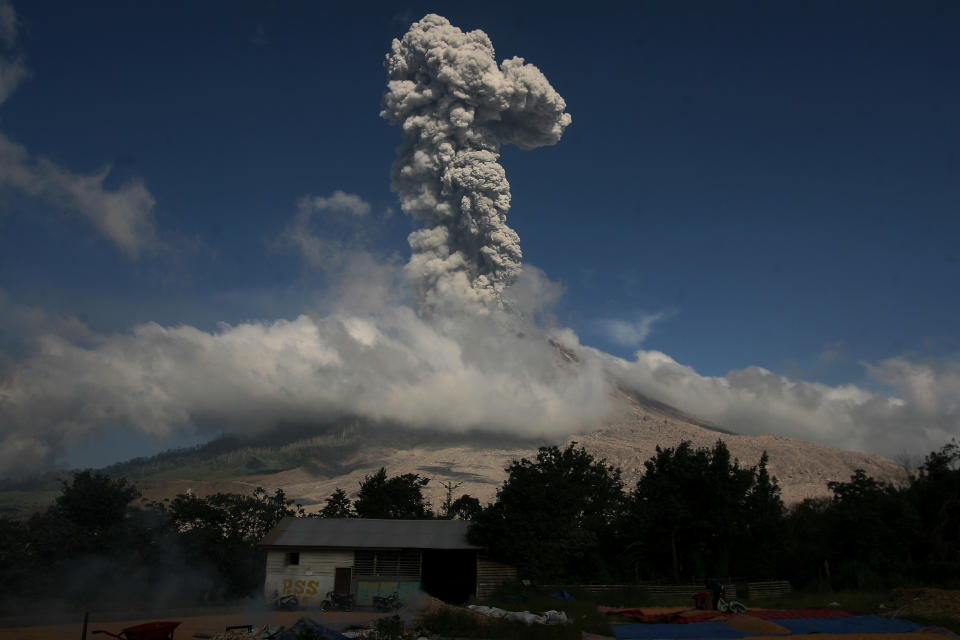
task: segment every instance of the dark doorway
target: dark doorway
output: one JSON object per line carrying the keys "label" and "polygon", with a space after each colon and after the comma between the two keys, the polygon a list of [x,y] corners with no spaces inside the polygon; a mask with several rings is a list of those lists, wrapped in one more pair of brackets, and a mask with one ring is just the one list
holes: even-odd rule
{"label": "dark doorway", "polygon": [[421,583],[424,591],[432,596],[448,602],[459,603],[466,602],[475,591],[476,581],[476,550],[424,550],[422,558]]}
{"label": "dark doorway", "polygon": [[335,572],[334,591],[338,594],[349,594],[352,592],[351,585],[351,568],[336,568]]}

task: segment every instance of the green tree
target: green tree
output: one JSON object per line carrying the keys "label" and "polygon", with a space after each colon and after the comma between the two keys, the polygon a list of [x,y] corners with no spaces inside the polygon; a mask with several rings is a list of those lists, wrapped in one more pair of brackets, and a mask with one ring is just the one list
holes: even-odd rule
{"label": "green tree", "polygon": [[749,490],[744,501],[744,528],[740,537],[737,554],[738,560],[737,573],[763,578],[775,577],[780,570],[786,543],[786,529],[785,510],[778,481],[770,475],[768,468],[769,455],[764,451],[758,464],[754,471],[755,484]]}
{"label": "green tree", "polygon": [[319,511],[319,516],[323,518],[350,518],[355,516],[351,508],[351,503],[344,490],[338,487],[326,500],[325,506]]}
{"label": "green tree", "polygon": [[4,517],[0,517],[0,596],[17,594],[22,592],[25,586],[35,577],[36,567],[31,567],[30,556],[30,541],[27,528],[24,524]]}
{"label": "green tree", "polygon": [[467,494],[463,494],[457,499],[452,501],[447,512],[449,519],[474,520],[482,513],[482,507],[478,499]]}
{"label": "green tree", "polygon": [[[129,576],[135,573],[148,579],[154,574],[159,562],[158,546],[162,533],[156,529],[153,514],[134,507],[131,503],[141,493],[124,479],[116,479],[98,472],[80,471],[62,483],[61,493],[46,511],[36,513],[19,529],[26,543],[23,548],[24,560],[30,567],[29,585],[33,592],[55,587],[60,596],[89,603],[96,601],[120,601],[127,595],[109,586],[115,584],[118,576]],[[83,575],[83,581],[69,578]]]}
{"label": "green tree", "polygon": [[84,535],[90,538],[99,538],[111,529],[116,527],[127,517],[131,502],[141,495],[137,488],[129,484],[125,478],[116,479],[100,473],[96,473],[86,470],[74,474],[70,482],[62,481],[62,494],[55,499],[55,506],[59,513],[73,524]]}
{"label": "green tree", "polygon": [[788,517],[789,547],[786,554],[795,583],[838,588],[881,589],[903,583],[904,579],[936,584],[951,581],[960,568],[960,447],[953,441],[926,457],[906,488],[875,480],[859,469],[845,482],[829,482],[832,498],[805,501],[793,508]]}
{"label": "green tree", "polygon": [[424,498],[422,490],[430,481],[416,474],[405,474],[388,478],[385,468],[381,467],[379,471],[366,477],[360,484],[360,489],[357,500],[354,501],[354,509],[359,518],[405,519],[427,519],[433,517],[429,502]]}
{"label": "green tree", "polygon": [[902,491],[890,484],[878,481],[866,475],[865,470],[857,469],[849,482],[829,482],[828,487],[834,494],[826,513],[827,529],[831,542],[831,564],[835,567],[832,575],[834,586],[845,588],[887,588],[885,576],[912,571],[912,549],[916,546],[917,519],[916,512]]}
{"label": "green tree", "polygon": [[[756,484],[756,469],[740,467],[721,439],[710,449],[694,449],[690,441],[683,441],[675,448],[657,448],[656,455],[644,463],[645,471],[629,499],[628,517],[622,529],[627,537],[626,545],[637,573],[647,577],[669,577],[674,580],[701,578],[709,574],[719,576],[730,574],[744,532],[748,527],[748,498]],[[770,486],[755,495],[756,508],[775,497],[776,491]]]}
{"label": "green tree", "polygon": [[786,551],[783,565],[786,569],[786,574],[796,586],[807,586],[817,591],[830,590],[832,581],[831,564],[831,544],[825,515],[830,506],[830,499],[826,497],[806,499],[791,507],[786,517]]}
{"label": "green tree", "polygon": [[260,486],[250,495],[219,493],[204,497],[188,494],[179,494],[167,505],[154,505],[164,508],[187,559],[195,566],[204,566],[217,572],[222,580],[222,596],[245,596],[262,583],[264,572],[264,556],[256,547],[260,541],[282,518],[302,513],[302,509],[291,506],[281,488],[270,494]]}
{"label": "green tree", "polygon": [[462,494],[459,498],[453,499],[453,492],[462,485],[462,482],[447,481],[441,483],[445,490],[445,495],[443,503],[441,507],[440,517],[444,519],[450,519],[473,520],[482,510],[479,500],[467,494]]}
{"label": "green tree", "polygon": [[953,440],[937,451],[931,452],[925,459],[908,490],[909,499],[916,509],[922,536],[922,544],[924,551],[922,565],[922,577],[927,580],[942,582],[960,574],[960,444]]}
{"label": "green tree", "polygon": [[128,518],[132,512],[131,503],[141,493],[124,479],[115,479],[97,472],[82,471],[75,473],[69,481],[61,481],[61,493],[50,507],[43,512],[34,514],[27,522],[27,534],[30,540],[31,553],[38,565],[52,572],[71,559],[94,554],[117,555],[130,546],[131,538],[135,541],[138,535]]}
{"label": "green tree", "polygon": [[562,450],[555,446],[540,448],[535,460],[515,460],[506,469],[509,477],[498,490],[496,502],[476,516],[470,529],[470,538],[474,543],[487,547],[494,556],[517,566],[529,576],[546,580],[583,579],[589,573],[602,574],[609,558],[604,557],[610,546],[604,544],[611,524],[618,516],[623,497],[623,485],[619,469],[594,459],[586,450],[573,443]]}

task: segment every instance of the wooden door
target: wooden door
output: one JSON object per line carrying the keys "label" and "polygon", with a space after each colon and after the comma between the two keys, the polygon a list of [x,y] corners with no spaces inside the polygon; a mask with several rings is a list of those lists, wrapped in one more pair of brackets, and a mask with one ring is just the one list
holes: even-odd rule
{"label": "wooden door", "polygon": [[351,568],[347,567],[348,568],[335,568],[335,574],[334,591],[338,594],[348,594],[352,592],[351,585]]}

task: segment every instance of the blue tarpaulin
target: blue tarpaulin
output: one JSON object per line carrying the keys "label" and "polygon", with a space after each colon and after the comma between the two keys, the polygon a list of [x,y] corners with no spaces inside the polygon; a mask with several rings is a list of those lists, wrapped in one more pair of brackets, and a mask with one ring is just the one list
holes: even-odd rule
{"label": "blue tarpaulin", "polygon": [[724,622],[711,621],[680,624],[660,623],[650,624],[646,623],[623,625],[612,625],[617,640],[634,639],[656,639],[675,640],[702,638],[722,638],[726,639],[741,638],[751,635],[734,629]]}
{"label": "blue tarpaulin", "polygon": [[[905,633],[915,631],[920,628],[916,623],[896,618],[885,618],[874,615],[849,617],[777,619],[776,623],[790,630],[791,634],[812,634],[816,633],[837,634],[870,633]],[[642,624],[614,625],[613,630],[618,640],[643,639],[683,640],[707,638],[728,639],[736,639],[765,634],[753,634],[736,630],[721,621],[704,622],[683,624]]]}
{"label": "blue tarpaulin", "polygon": [[792,634],[826,633],[831,634],[867,633],[904,633],[919,630],[919,625],[910,621],[896,618],[886,618],[875,615],[831,618],[821,618],[777,619],[776,623],[790,630]]}
{"label": "blue tarpaulin", "polygon": [[301,617],[298,621],[279,636],[278,640],[296,640],[301,633],[305,631],[312,632],[317,638],[321,637],[325,640],[348,640],[345,636],[329,628],[324,626],[309,618]]}

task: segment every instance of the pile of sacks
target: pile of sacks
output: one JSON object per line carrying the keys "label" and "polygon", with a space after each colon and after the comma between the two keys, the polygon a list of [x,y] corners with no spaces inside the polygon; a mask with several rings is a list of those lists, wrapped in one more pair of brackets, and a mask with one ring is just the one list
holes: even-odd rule
{"label": "pile of sacks", "polygon": [[547,611],[542,614],[537,614],[526,611],[518,612],[508,611],[500,608],[477,605],[468,605],[467,609],[483,615],[515,622],[521,622],[528,625],[539,624],[546,624],[550,625],[563,624],[567,624],[569,620],[565,612],[553,610]]}

